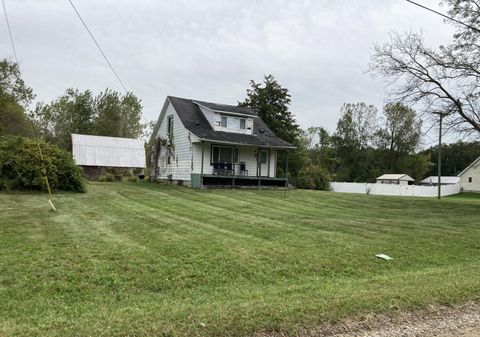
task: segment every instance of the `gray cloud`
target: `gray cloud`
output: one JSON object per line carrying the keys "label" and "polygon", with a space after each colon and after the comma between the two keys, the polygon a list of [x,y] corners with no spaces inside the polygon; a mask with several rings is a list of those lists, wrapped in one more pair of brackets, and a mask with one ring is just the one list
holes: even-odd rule
{"label": "gray cloud", "polygon": [[[449,42],[453,31],[451,26],[444,24],[441,18],[400,0],[276,1],[232,0],[216,1],[212,0],[148,1],[76,1],[75,3],[127,87],[143,100],[145,118],[156,119],[166,94],[232,104],[244,99],[249,79],[260,81],[264,74],[274,74],[281,84],[290,90],[292,97],[292,109],[302,127],[316,125],[334,129],[339,116],[339,109],[344,102],[364,101],[381,107],[385,97],[384,82],[365,73],[373,44],[386,42],[390,31],[423,31],[428,42],[435,46]],[[33,87],[38,100],[47,101],[59,96],[69,87],[99,91],[107,87],[122,90],[66,0],[20,1],[6,0],[22,72],[29,85]],[[11,57],[12,53],[5,24],[0,26],[0,57]],[[439,9],[437,1],[422,0],[422,3]]]}

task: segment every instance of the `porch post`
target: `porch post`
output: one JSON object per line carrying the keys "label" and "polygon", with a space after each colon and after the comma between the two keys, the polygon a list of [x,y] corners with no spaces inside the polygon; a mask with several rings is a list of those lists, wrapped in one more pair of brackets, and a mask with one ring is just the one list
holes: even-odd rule
{"label": "porch post", "polygon": [[201,141],[202,147],[201,164],[201,179],[202,181],[203,177],[204,166],[204,141]]}
{"label": "porch post", "polygon": [[286,150],[286,155],[285,170],[286,186],[287,188],[288,184],[288,150]]}
{"label": "porch post", "polygon": [[232,187],[236,186],[235,185],[235,165],[236,167],[235,158],[235,150],[238,148],[234,146],[232,148],[232,170],[233,174],[232,179]]}

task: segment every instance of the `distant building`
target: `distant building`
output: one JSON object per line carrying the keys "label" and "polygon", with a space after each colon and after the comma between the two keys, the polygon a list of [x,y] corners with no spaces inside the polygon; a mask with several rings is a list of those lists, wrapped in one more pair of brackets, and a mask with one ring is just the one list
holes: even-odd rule
{"label": "distant building", "polygon": [[91,177],[99,177],[105,168],[121,168],[125,169],[145,168],[145,153],[144,142],[140,140],[128,138],[112,137],[96,136],[90,135],[72,134],[72,155],[77,165],[83,167],[86,174]]}
{"label": "distant building", "polygon": [[458,175],[460,179],[460,186],[462,191],[469,192],[480,192],[480,156],[466,168]]}
{"label": "distant building", "polygon": [[376,182],[380,184],[388,184],[407,185],[413,185],[415,181],[415,180],[406,174],[384,174],[376,179]]}
{"label": "distant building", "polygon": [[[460,177],[456,176],[441,176],[441,177],[440,181],[441,185],[452,185],[460,183]],[[438,186],[438,176],[430,176],[420,181],[420,185],[433,186]]]}

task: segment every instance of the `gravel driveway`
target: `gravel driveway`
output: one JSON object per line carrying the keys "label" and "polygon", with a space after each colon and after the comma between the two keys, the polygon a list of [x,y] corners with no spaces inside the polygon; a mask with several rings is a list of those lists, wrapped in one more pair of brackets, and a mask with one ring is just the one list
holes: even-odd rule
{"label": "gravel driveway", "polygon": [[[451,307],[431,307],[427,310],[402,313],[391,317],[384,315],[375,315],[369,316],[360,321],[351,321],[336,325],[325,325],[314,330],[299,331],[296,336],[301,337],[480,337],[480,304],[474,303],[469,303],[461,306]],[[278,333],[263,333],[256,336],[273,337],[280,337],[285,335]]]}

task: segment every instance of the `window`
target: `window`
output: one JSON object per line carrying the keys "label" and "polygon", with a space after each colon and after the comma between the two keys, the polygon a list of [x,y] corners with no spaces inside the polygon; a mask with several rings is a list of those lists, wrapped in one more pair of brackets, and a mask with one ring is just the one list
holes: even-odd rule
{"label": "window", "polygon": [[473,180],[472,177],[469,177],[468,180],[469,183],[472,183]]}
{"label": "window", "polygon": [[261,150],[260,153],[260,163],[262,164],[266,164],[267,162],[267,152],[263,150]]}
{"label": "window", "polygon": [[173,135],[173,115],[171,115],[167,117],[167,135]]}
{"label": "window", "polygon": [[239,150],[236,148],[224,146],[214,145],[212,145],[211,158],[211,163],[216,162],[225,162],[229,163],[233,162],[237,163],[239,159]]}
{"label": "window", "polygon": [[246,129],[246,120],[247,119],[243,118],[228,116],[221,116],[221,121],[219,125],[222,127],[232,129]]}

